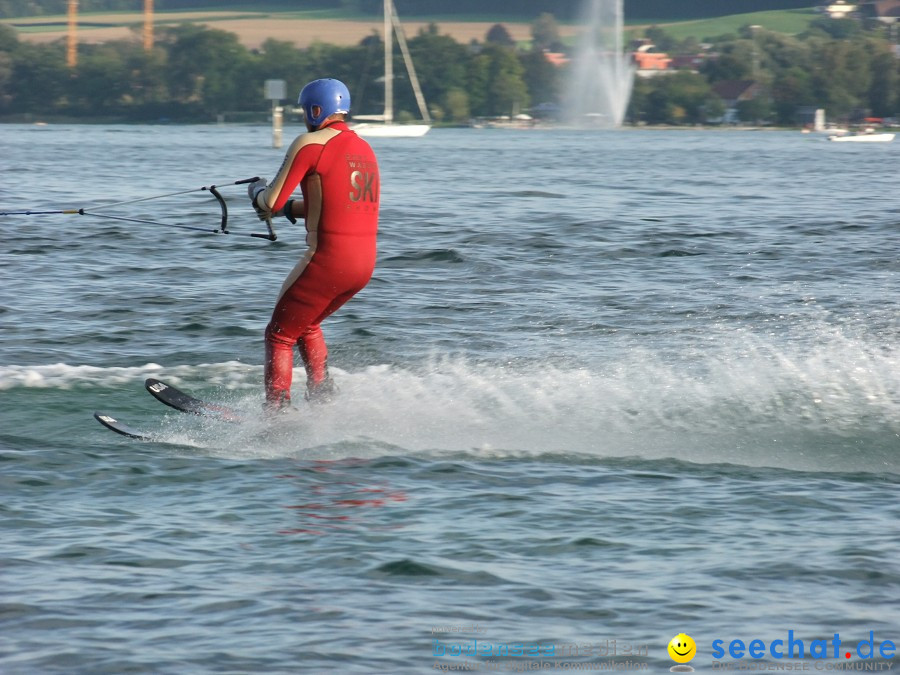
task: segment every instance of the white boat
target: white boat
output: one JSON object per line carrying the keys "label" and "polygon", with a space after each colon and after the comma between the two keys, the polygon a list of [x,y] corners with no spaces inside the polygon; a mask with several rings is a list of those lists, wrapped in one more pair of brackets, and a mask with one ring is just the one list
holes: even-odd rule
{"label": "white boat", "polygon": [[895,133],[877,133],[871,129],[864,130],[866,131],[845,135],[833,135],[828,137],[828,141],[841,142],[890,142],[895,138]]}
{"label": "white boat", "polygon": [[[409,51],[403,30],[393,4],[393,0],[384,0],[384,53],[385,63],[384,84],[385,88],[384,113],[380,115],[362,115],[354,116],[354,120],[372,120],[353,125],[352,129],[361,136],[372,137],[419,137],[424,135],[431,129],[430,118]],[[393,36],[395,32],[421,114],[424,124],[393,124]]]}
{"label": "white boat", "polygon": [[364,122],[353,125],[352,129],[359,135],[367,137],[420,137],[425,135],[431,128],[429,124],[409,124],[375,123]]}

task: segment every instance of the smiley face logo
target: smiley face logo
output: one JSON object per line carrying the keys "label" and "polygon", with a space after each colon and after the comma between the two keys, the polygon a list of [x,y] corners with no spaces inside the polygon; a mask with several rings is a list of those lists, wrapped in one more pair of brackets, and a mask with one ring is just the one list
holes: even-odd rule
{"label": "smiley face logo", "polygon": [[676,663],[683,664],[692,660],[696,654],[696,644],[690,636],[683,633],[680,633],[672,638],[668,645],[668,652],[670,656]]}

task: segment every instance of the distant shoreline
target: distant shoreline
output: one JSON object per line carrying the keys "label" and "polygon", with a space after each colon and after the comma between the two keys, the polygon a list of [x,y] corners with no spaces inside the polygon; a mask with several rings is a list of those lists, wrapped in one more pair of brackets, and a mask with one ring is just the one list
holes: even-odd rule
{"label": "distant shoreline", "polygon": [[[616,129],[607,129],[600,127],[590,127],[580,128],[563,125],[549,124],[539,124],[529,127],[504,127],[500,125],[481,127],[456,124],[433,124],[433,130],[448,129],[470,129],[474,131],[494,130],[503,131],[552,131],[556,130],[577,131],[610,131],[614,130],[629,131],[708,131],[712,132],[757,131],[802,131],[801,127],[726,125],[634,125],[626,124]],[[240,126],[270,128],[272,124],[268,120],[221,121],[158,120],[154,121],[96,117],[88,118],[51,117],[26,119],[27,115],[0,117],[0,125],[29,125],[33,126],[78,125],[92,126],[105,125],[138,126]],[[302,131],[302,125],[296,121],[290,121],[285,124],[286,131],[295,126]]]}

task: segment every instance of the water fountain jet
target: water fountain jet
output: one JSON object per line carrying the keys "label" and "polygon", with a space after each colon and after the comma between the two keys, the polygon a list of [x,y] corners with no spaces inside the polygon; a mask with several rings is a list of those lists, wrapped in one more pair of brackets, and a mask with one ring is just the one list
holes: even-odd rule
{"label": "water fountain jet", "polygon": [[611,128],[621,126],[627,110],[631,94],[635,69],[630,56],[624,50],[624,0],[586,0],[583,25],[588,28],[581,37],[577,52],[571,64],[566,122],[577,127],[596,126]]}

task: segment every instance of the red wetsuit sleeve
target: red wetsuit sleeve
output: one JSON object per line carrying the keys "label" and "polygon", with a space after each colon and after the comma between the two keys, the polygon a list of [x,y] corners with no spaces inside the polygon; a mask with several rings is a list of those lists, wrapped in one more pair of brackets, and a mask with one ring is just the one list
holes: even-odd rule
{"label": "red wetsuit sleeve", "polygon": [[324,133],[316,132],[303,134],[292,143],[276,176],[270,184],[265,193],[263,198],[267,207],[273,213],[281,210],[294,191],[306,175],[314,171],[321,155],[324,144],[333,136],[335,132]]}

